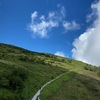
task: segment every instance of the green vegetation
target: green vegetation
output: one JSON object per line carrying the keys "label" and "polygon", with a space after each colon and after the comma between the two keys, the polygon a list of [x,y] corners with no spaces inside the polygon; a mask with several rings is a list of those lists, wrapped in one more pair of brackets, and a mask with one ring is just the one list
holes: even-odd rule
{"label": "green vegetation", "polygon": [[[0,100],[9,100],[7,99],[12,100],[17,99],[21,97],[21,93],[24,87],[25,78],[26,80],[28,76],[28,74],[27,70],[24,69],[24,68],[12,66],[6,66],[5,64],[1,63],[0,66],[4,67],[0,70]],[[9,90],[11,90],[10,93],[9,95]],[[5,67],[7,68],[4,68]],[[18,94],[20,95],[17,95]]]}
{"label": "green vegetation", "polygon": [[[46,53],[41,53],[33,52],[17,47],[10,45],[4,44],[0,44],[0,100],[31,100],[35,93],[47,82],[54,78],[63,73],[66,73],[59,78],[48,85],[42,90],[40,96],[41,100],[99,100],[100,96],[100,67],[97,67],[74,60],[61,57]],[[72,69],[72,71],[68,73],[65,72],[67,72]]]}
{"label": "green vegetation", "polygon": [[97,74],[100,78],[100,67],[97,71]]}
{"label": "green vegetation", "polygon": [[43,100],[49,100],[50,99],[51,100],[51,96],[55,95],[56,92],[62,87],[64,82],[68,82],[69,81],[74,77],[76,76],[76,73],[70,72],[67,73],[63,75],[59,78],[50,84],[46,86],[43,90],[40,95],[41,98],[40,99],[42,100],[43,97]]}
{"label": "green vegetation", "polygon": [[[64,81],[62,85],[57,91],[57,92],[48,99],[46,100],[81,100],[79,99],[84,100],[99,100],[100,98],[99,99],[100,95],[100,82],[97,82],[95,85],[95,80],[91,79],[92,78],[87,78],[83,76],[79,75],[77,75],[77,76],[72,79],[72,80],[65,82]],[[47,99],[42,99],[45,100]]]}

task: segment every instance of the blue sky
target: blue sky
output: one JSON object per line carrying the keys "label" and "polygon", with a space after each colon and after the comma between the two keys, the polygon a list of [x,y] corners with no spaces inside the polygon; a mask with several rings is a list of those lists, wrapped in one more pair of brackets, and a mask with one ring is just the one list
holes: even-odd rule
{"label": "blue sky", "polygon": [[[97,14],[99,6],[93,8],[92,5],[95,5],[100,3],[98,1],[94,4],[95,0],[0,0],[0,42],[3,43],[11,44],[25,48],[32,51],[42,52],[46,52],[67,57],[72,58],[86,62],[91,63],[91,61],[86,59],[86,57],[84,61],[84,57],[80,54],[80,45],[83,45],[83,43],[79,45],[79,43],[81,43],[80,39],[79,39],[81,35],[85,33],[90,27],[95,28],[94,23],[97,17]],[[79,54],[78,58],[75,54]],[[75,41],[77,38],[77,44]],[[98,63],[92,63],[96,65]],[[82,54],[84,54],[83,51],[84,51],[83,49]]]}

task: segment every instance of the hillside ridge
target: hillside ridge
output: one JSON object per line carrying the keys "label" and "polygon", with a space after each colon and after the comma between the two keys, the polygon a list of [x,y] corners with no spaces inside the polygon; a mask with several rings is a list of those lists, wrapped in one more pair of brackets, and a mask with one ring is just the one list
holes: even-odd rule
{"label": "hillside ridge", "polygon": [[[75,69],[70,73],[72,74],[65,75],[62,77],[56,80],[45,87],[44,88],[41,92],[40,96],[39,96],[41,100],[62,100],[73,100],[73,99],[80,100],[99,100],[100,96],[100,67],[93,66],[82,62],[66,58],[47,53],[40,53],[27,50],[20,47],[14,46],[13,45],[0,43],[0,100],[23,100],[21,99],[27,100],[31,100],[33,96],[45,83],[56,78],[58,76],[72,69]],[[66,80],[71,78],[72,77],[74,78],[70,80],[71,81]]]}

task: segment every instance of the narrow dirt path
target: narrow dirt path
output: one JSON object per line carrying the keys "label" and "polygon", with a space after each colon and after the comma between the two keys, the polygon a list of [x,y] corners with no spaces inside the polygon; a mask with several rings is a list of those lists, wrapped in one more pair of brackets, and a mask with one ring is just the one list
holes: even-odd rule
{"label": "narrow dirt path", "polygon": [[36,94],[33,96],[32,100],[40,100],[39,97],[40,93],[43,89],[43,88],[52,82],[59,78],[63,75],[68,73],[72,70],[69,70],[69,71],[58,76],[52,80],[51,80],[42,86],[40,90],[38,90]]}

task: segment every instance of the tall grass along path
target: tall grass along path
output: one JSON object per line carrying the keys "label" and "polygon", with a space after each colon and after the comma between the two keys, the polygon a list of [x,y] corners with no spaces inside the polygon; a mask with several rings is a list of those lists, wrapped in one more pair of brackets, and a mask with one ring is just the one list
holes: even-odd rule
{"label": "tall grass along path", "polygon": [[60,75],[53,79],[49,81],[41,87],[41,89],[37,91],[37,93],[33,96],[32,100],[40,100],[39,96],[44,87],[45,87],[52,82],[59,78],[63,75],[68,73],[72,70],[69,70],[69,71]]}

